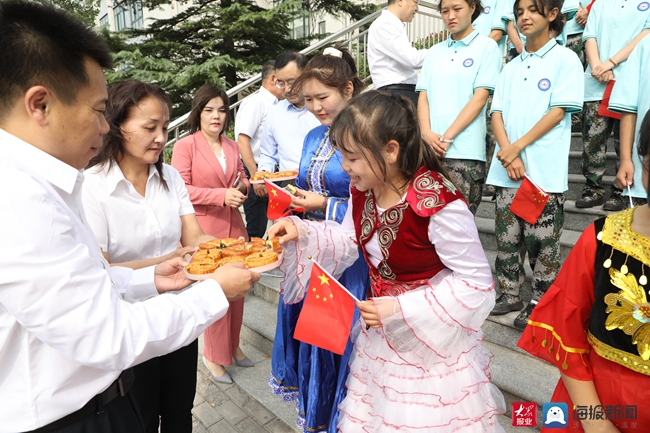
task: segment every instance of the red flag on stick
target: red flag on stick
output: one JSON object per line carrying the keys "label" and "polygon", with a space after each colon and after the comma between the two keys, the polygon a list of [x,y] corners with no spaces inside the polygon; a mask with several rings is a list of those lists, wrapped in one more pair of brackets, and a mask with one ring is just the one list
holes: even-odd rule
{"label": "red flag on stick", "polygon": [[269,200],[268,199],[267,218],[271,220],[276,220],[289,214],[291,211],[286,211],[291,204],[292,200],[292,197],[290,193],[265,179],[265,183],[267,188]]}
{"label": "red flag on stick", "polygon": [[535,224],[547,203],[550,195],[536,185],[528,176],[525,176],[510,206],[510,211],[514,214],[520,217],[531,224]]}
{"label": "red flag on stick", "polygon": [[309,285],[306,292],[303,305],[294,334],[295,339],[330,351],[340,355],[344,353],[349,336],[352,324],[356,298],[335,279],[330,275],[315,262],[313,262]]}
{"label": "red flag on stick", "polygon": [[613,118],[619,120],[621,119],[621,113],[615,112],[609,110],[609,103],[612,91],[615,84],[615,80],[610,80],[607,85],[602,98],[598,111],[598,115],[605,117]]}

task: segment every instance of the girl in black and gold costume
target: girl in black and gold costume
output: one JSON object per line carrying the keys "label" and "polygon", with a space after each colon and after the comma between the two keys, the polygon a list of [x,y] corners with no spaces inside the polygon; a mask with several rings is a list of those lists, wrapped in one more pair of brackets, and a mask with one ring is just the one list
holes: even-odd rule
{"label": "girl in black and gold costume", "polygon": [[[650,207],[644,205],[599,219],[586,229],[572,250],[554,283],[536,307],[517,346],[557,366],[562,376],[550,401],[567,403],[569,408],[569,421],[564,432],[633,432],[648,431],[650,424],[650,411],[646,408],[650,397],[650,298],[648,280],[650,276]],[[639,154],[643,159],[643,185],[648,191],[648,170],[650,162],[650,112],[647,113],[640,129]]]}

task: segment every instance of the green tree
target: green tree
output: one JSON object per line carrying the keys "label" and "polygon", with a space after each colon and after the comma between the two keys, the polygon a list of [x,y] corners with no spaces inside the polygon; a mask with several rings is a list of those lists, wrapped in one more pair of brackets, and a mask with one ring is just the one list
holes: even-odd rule
{"label": "green tree", "polygon": [[[192,93],[205,82],[228,88],[232,87],[259,71],[264,62],[274,58],[283,51],[299,50],[308,45],[307,39],[291,39],[291,25],[295,17],[305,12],[323,11],[336,14],[345,13],[356,19],[364,16],[375,6],[359,5],[343,0],[297,0],[280,3],[268,10],[261,8],[252,0],[189,0],[189,8],[171,18],[146,22],[146,29],[133,29],[112,34],[106,29],[101,30],[115,54],[116,70],[107,75],[110,82],[127,79],[134,79],[157,83],[167,90],[174,104],[173,118],[189,111]],[[150,9],[167,5],[169,0],[144,0],[143,6]]]}
{"label": "green tree", "polygon": [[[102,30],[115,54],[116,70],[108,74],[109,81],[133,79],[157,83],[167,90],[174,104],[173,117],[189,111],[192,93],[203,84],[210,83],[226,88],[230,88],[260,70],[262,64],[284,50],[298,50],[306,46],[304,41],[290,39],[289,27],[293,14],[293,5],[283,5],[267,10],[260,8],[251,0],[195,0],[188,9],[171,18],[152,21],[145,29],[134,29],[115,34]],[[155,2],[144,6],[155,7]]]}
{"label": "green tree", "polygon": [[90,26],[95,26],[95,20],[99,11],[99,0],[34,0],[35,2],[47,5],[51,5],[65,10],[83,21]]}

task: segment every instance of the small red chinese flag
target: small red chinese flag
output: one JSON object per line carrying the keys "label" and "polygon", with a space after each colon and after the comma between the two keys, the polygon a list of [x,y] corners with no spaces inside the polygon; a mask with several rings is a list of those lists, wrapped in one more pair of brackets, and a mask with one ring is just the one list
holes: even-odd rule
{"label": "small red chinese flag", "polygon": [[268,199],[267,218],[271,220],[276,220],[288,214],[290,212],[285,212],[292,202],[292,197],[290,193],[265,179],[265,183],[267,188],[269,200]]}
{"label": "small red chinese flag", "polygon": [[330,351],[340,355],[344,353],[352,325],[355,304],[351,294],[339,283],[322,269],[318,264],[314,261],[308,288],[305,295],[304,302],[293,337],[298,340]]}
{"label": "small red chinese flag", "polygon": [[612,91],[615,84],[615,80],[610,80],[607,85],[602,98],[598,111],[598,115],[605,117],[613,118],[619,120],[621,119],[621,114],[613,111],[609,110],[609,103]]}
{"label": "small red chinese flag", "polygon": [[525,176],[510,206],[510,211],[530,224],[535,224],[547,203],[549,198],[548,194],[533,182],[532,182],[528,176]]}

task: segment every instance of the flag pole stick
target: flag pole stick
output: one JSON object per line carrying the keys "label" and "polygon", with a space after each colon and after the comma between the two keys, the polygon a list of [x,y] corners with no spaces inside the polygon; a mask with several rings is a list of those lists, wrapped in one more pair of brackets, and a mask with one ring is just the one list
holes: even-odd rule
{"label": "flag pole stick", "polygon": [[360,300],[355,296],[335,278],[324,269],[324,267],[319,264],[314,260],[312,258],[313,263],[317,264],[322,271],[330,278],[338,282],[338,283],[343,290],[352,298],[353,298],[355,302],[360,302]]}

